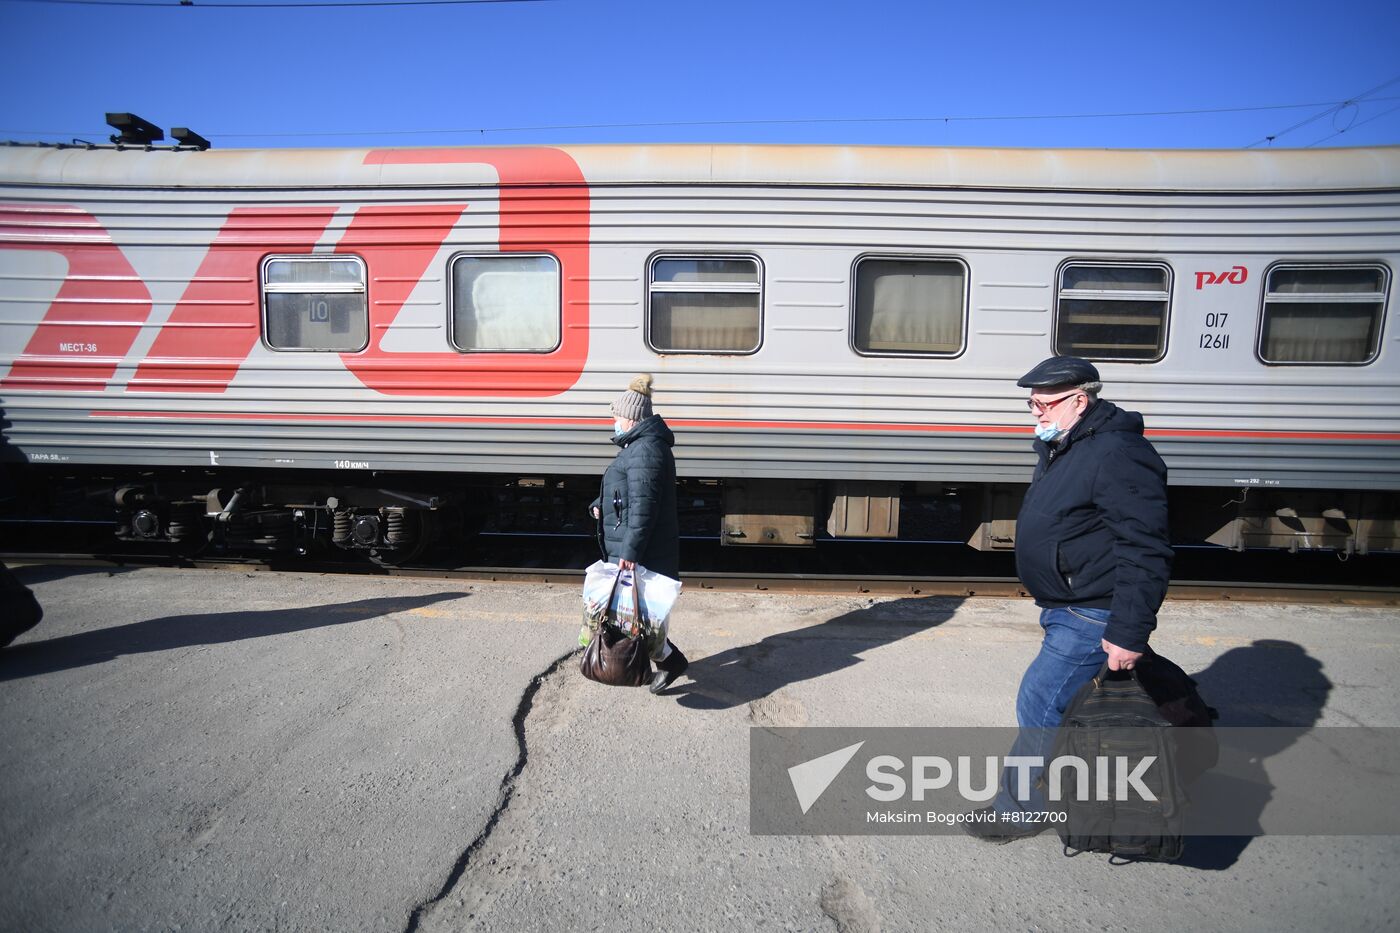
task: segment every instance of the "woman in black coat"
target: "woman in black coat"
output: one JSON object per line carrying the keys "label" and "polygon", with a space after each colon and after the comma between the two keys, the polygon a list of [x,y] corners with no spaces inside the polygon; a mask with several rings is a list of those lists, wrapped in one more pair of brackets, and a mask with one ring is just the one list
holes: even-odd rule
{"label": "woman in black coat", "polygon": [[[611,405],[615,428],[612,441],[621,449],[602,478],[599,498],[591,506],[601,550],[609,562],[617,563],[621,570],[633,570],[637,566],[679,580],[679,531],[676,498],[676,474],[673,453],[674,435],[661,416],[652,413],[651,375],[638,375]],[[688,668],[688,659],[667,639],[653,659],[659,669],[648,688],[655,694],[664,691]]]}

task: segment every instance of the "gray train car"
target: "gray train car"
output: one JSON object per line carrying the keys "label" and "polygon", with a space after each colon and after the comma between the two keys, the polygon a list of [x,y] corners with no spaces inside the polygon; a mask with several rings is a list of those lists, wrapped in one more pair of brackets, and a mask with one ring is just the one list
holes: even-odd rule
{"label": "gray train car", "polygon": [[80,489],[111,501],[123,537],[287,549],[323,539],[392,560],[412,556],[439,526],[551,489],[593,484],[613,454],[607,405],[637,371],[655,374],[655,405],[676,431],[679,474],[697,496],[713,491],[727,543],[806,545],[823,536],[899,537],[900,503],[932,494],[957,501],[964,539],[980,549],[1012,547],[1016,506],[1033,462],[1020,373],[1054,352],[1095,359],[1111,400],[1139,412],[1170,469],[1174,516],[1187,538],[1239,546],[1392,550],[1400,539],[1400,331],[1388,309],[1400,250],[1400,147],[1294,151],[1079,151],[747,146],[645,146],[229,151],[11,146],[0,150],[0,404],[13,482]]}

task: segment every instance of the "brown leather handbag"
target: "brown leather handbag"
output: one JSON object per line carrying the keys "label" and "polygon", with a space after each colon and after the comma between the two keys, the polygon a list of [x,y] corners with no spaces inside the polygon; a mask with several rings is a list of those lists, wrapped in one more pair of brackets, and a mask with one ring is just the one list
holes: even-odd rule
{"label": "brown leather handbag", "polygon": [[[634,687],[649,683],[652,672],[645,623],[637,636],[627,636],[613,621],[609,612],[609,618],[599,623],[580,659],[580,671],[586,678],[606,685]],[[641,602],[638,598],[638,612],[641,613]]]}
{"label": "brown leather handbag", "polygon": [[580,669],[583,675],[589,679],[603,684],[617,686],[641,686],[651,679],[651,664],[645,636],[627,637],[615,625],[604,623],[599,629],[583,652],[580,662]]}

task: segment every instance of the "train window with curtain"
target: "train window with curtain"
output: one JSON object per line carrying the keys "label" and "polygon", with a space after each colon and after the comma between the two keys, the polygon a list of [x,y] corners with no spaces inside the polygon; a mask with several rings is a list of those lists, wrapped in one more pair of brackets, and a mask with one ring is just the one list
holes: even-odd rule
{"label": "train window with curtain", "polygon": [[357,256],[317,257],[303,256],[287,257],[267,257],[262,266],[263,328],[265,343],[274,350],[358,352],[368,345],[368,324],[365,263]]}
{"label": "train window with curtain", "polygon": [[954,356],[961,352],[964,341],[967,271],[963,262],[946,259],[877,258],[858,259],[855,269],[852,335],[853,347],[861,354],[922,355]]}
{"label": "train window with curtain", "polygon": [[557,258],[548,254],[494,254],[455,256],[451,264],[451,343],[461,351],[550,352],[560,345],[561,319],[560,267]]}
{"label": "train window with curtain", "polygon": [[657,256],[650,263],[648,295],[647,340],[653,350],[663,353],[752,353],[759,348],[761,340],[762,270],[757,258],[744,256]]}
{"label": "train window with curtain", "polygon": [[1267,274],[1258,352],[1261,361],[1274,364],[1366,364],[1377,356],[1388,283],[1388,271],[1384,266],[1287,265],[1274,266]]}
{"label": "train window with curtain", "polygon": [[1161,264],[1095,264],[1074,262],[1061,267],[1055,325],[1055,354],[1101,360],[1156,362],[1165,356],[1171,277],[1170,268]]}

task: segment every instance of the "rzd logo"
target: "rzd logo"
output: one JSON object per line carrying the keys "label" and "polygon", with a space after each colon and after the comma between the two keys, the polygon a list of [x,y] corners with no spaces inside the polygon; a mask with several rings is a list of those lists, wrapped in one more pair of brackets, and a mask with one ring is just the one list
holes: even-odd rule
{"label": "rzd logo", "polygon": [[1196,289],[1200,290],[1206,285],[1210,285],[1227,283],[1234,284],[1242,284],[1247,281],[1248,275],[1246,267],[1237,265],[1224,272],[1196,271]]}

